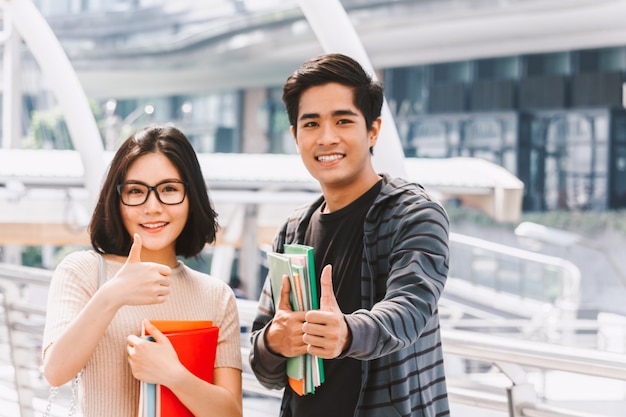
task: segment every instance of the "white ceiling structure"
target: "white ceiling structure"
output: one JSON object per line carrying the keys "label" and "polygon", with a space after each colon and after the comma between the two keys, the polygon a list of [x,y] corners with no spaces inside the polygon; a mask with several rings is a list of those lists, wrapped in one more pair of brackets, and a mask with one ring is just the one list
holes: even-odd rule
{"label": "white ceiling structure", "polygon": [[[141,10],[83,14],[75,16],[48,16],[48,22],[63,46],[87,95],[94,98],[133,97],[196,93],[226,89],[277,86],[303,61],[323,51],[296,2],[291,0],[248,0],[176,1],[155,0]],[[477,58],[626,45],[626,25],[622,22],[626,12],[626,0],[417,0],[409,1],[343,0],[343,4],[376,69],[414,64],[442,62]],[[454,168],[441,170],[428,167],[426,161],[417,168],[407,165],[410,176],[419,174],[415,179],[444,193],[445,188],[469,175]],[[13,187],[3,187],[8,206],[15,213],[21,194],[30,190],[19,187],[24,177],[11,177],[4,180]],[[464,167],[471,172],[477,172],[484,178],[501,178],[494,170]],[[47,159],[48,166],[59,167],[64,163]],[[518,190],[519,184],[512,181],[506,185]],[[442,183],[441,172],[451,173]],[[36,166],[31,161],[24,166]],[[50,174],[39,177],[50,179]]]}
{"label": "white ceiling structure", "polygon": [[[150,38],[150,33],[138,37],[138,41],[92,49],[76,47],[67,50],[89,97],[168,94],[237,88],[279,86],[301,62],[323,51],[295,1],[265,1],[266,8],[243,14],[225,15],[223,19],[211,19],[211,2],[189,2],[183,2],[176,12],[181,22],[196,21],[175,36]],[[626,0],[479,0],[347,1],[343,3],[375,69],[490,57],[626,45]],[[92,33],[98,22],[83,18],[81,22],[74,22]],[[62,42],[70,43],[53,19],[51,25]]]}
{"label": "white ceiling structure", "polygon": [[[279,86],[301,62],[323,51],[295,0],[253,0],[169,1],[151,1],[152,6],[136,11],[81,14],[71,17],[50,16],[48,21],[67,52],[89,97],[115,97],[196,93],[222,89]],[[490,57],[626,45],[626,0],[387,0],[342,0],[343,4],[375,68],[382,68]]]}

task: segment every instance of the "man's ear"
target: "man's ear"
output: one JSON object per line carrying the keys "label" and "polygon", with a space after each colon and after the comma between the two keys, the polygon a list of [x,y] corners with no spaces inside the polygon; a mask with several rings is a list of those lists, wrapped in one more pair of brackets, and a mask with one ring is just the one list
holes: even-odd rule
{"label": "man's ear", "polygon": [[295,127],[292,124],[290,127],[290,132],[292,136],[294,139],[296,146],[296,148],[299,154],[299,152],[298,143],[296,131]]}
{"label": "man's ear", "polygon": [[379,117],[373,121],[372,124],[369,134],[369,147],[372,148],[376,145],[380,131],[382,123],[382,121],[381,117]]}

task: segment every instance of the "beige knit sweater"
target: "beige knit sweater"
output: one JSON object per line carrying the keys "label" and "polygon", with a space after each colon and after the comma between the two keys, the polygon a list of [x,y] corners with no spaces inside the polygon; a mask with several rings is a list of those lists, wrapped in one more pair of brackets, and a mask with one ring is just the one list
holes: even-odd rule
{"label": "beige knit sweater", "polygon": [[[242,369],[240,346],[240,332],[237,307],[232,289],[224,282],[191,269],[181,263],[172,271],[171,292],[164,304],[141,306],[125,306],[118,311],[84,370],[79,392],[80,403],[84,417],[137,417],[139,394],[139,381],[133,377],[127,361],[126,338],[129,334],[140,334],[142,319],[213,320],[214,324],[220,327],[215,367],[229,367]],[[97,254],[91,250],[72,253],[61,262],[54,272],[50,288],[43,344],[45,350],[60,334],[85,305],[98,288],[99,259]],[[106,279],[112,278],[124,264],[114,261],[106,261]]]}

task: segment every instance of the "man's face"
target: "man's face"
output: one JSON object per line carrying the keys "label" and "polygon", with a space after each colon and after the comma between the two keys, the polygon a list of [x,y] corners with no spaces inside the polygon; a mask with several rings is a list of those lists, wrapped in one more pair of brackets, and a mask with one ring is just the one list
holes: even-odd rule
{"label": "man's face", "polygon": [[380,119],[375,120],[369,132],[363,115],[354,104],[352,88],[335,82],[309,88],[300,96],[297,124],[297,129],[292,129],[300,155],[306,167],[313,177],[319,181],[323,189],[345,189],[349,187],[363,188],[365,181],[371,187],[370,181],[374,172],[371,163],[370,147],[375,145],[380,126]]}

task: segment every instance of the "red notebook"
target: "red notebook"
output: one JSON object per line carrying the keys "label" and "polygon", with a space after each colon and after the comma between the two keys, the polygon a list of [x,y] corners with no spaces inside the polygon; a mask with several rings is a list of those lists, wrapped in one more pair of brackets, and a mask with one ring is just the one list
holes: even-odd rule
{"label": "red notebook", "polygon": [[[212,384],[219,330],[218,326],[213,326],[211,321],[189,321],[155,320],[150,322],[168,337],[176,351],[180,361],[188,370],[198,377]],[[156,395],[156,416],[165,417],[193,417],[192,413],[187,409],[171,390],[163,386],[157,386]]]}

